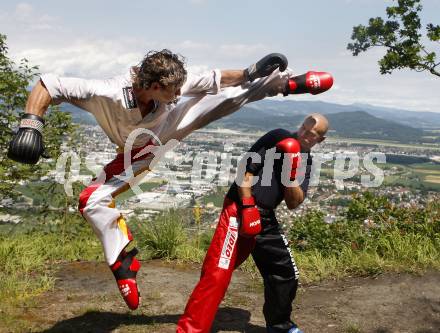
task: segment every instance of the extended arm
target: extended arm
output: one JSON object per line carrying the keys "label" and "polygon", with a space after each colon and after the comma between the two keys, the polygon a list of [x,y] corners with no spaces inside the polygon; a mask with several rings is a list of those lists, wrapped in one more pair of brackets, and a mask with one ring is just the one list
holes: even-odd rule
{"label": "extended arm", "polygon": [[40,80],[33,89],[27,101],[25,109],[25,113],[22,117],[18,131],[14,136],[9,145],[8,153],[8,157],[13,160],[23,163],[30,164],[34,164],[38,162],[40,156],[44,156],[44,148],[42,136],[42,132],[44,124],[43,116],[52,100],[46,88]]}
{"label": "extended arm", "polygon": [[28,98],[25,109],[25,113],[32,114],[42,117],[51,103],[52,99],[48,91],[44,85],[40,79],[32,90],[30,95]]}
{"label": "extended arm", "polygon": [[32,90],[28,98],[25,108],[25,113],[22,117],[18,131],[12,139],[9,146],[8,155],[9,158],[22,163],[33,164],[37,163],[40,157],[44,155],[44,149],[42,137],[42,131],[45,123],[43,117],[46,112],[49,105],[59,103],[63,101],[70,102],[74,99],[86,99],[91,97],[95,91],[95,81],[76,78],[61,77],[51,74],[43,74],[40,79]]}
{"label": "extended arm", "polygon": [[232,86],[236,86],[240,85],[245,82],[254,80],[258,78],[264,77],[270,75],[274,70],[278,68],[283,72],[287,67],[288,63],[287,58],[283,55],[279,53],[271,53],[261,59],[257,62],[251,65],[247,68],[243,70],[221,70],[221,79],[220,84],[221,88]]}
{"label": "extended arm", "polygon": [[245,80],[244,70],[221,70],[221,77],[220,84],[221,88],[232,86],[237,86],[242,84]]}

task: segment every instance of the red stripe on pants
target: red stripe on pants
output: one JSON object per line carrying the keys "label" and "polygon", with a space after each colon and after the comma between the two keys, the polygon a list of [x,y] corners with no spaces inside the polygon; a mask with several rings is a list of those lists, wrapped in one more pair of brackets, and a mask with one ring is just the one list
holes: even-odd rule
{"label": "red stripe on pants", "polygon": [[[105,173],[105,179],[104,183],[111,179],[111,178],[124,172],[125,171],[124,164],[124,153],[119,153],[112,161],[105,165],[103,170]],[[89,199],[93,192],[99,188],[103,183],[95,183],[96,178],[92,180],[91,184],[82,191],[79,196],[79,203],[78,208],[81,214],[83,214],[83,211],[86,206]],[[140,160],[147,158],[151,154],[145,154],[135,159],[132,157],[148,146],[153,144],[150,140],[144,147],[136,148],[131,151],[131,163]]]}
{"label": "red stripe on pants", "polygon": [[[179,320],[177,327],[177,333],[208,333],[213,323],[216,313],[230,282],[233,270],[241,264],[249,255],[255,244],[255,238],[245,238],[238,235],[231,252],[227,251],[234,232],[237,228],[231,228],[231,218],[237,218],[237,205],[226,197],[217,227],[203,263],[200,281],[199,281],[190,297],[185,309],[184,313]],[[221,259],[227,259],[229,264],[227,268],[222,268],[218,266]],[[222,260],[224,267],[226,263]]]}

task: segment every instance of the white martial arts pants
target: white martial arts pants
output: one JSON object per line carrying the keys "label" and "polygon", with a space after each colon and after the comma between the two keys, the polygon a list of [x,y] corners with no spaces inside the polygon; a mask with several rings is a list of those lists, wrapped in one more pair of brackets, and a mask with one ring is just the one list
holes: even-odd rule
{"label": "white martial arts pants", "polygon": [[[136,159],[132,158],[141,150],[136,148],[131,155],[131,170],[127,170],[123,152],[118,154],[115,159],[105,166],[101,174],[79,195],[79,211],[90,224],[103,245],[105,258],[109,265],[113,264],[121,252],[133,238],[123,217],[114,204],[114,197],[128,189],[127,177],[134,176],[148,169],[153,157],[151,153]],[[247,103],[259,100],[270,96],[274,96],[282,92],[287,78],[293,76],[293,72],[289,69],[282,73],[276,70],[269,76],[241,86],[224,88],[218,93],[214,95],[203,94],[185,98],[177,104],[171,115],[176,114],[175,119],[171,116],[165,125],[170,127],[160,138],[162,145],[172,139],[181,140],[195,130],[204,126],[213,121],[230,114],[239,109]]]}

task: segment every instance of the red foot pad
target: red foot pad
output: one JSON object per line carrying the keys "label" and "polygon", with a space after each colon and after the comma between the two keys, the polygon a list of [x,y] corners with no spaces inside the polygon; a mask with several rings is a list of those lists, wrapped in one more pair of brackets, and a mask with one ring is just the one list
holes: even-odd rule
{"label": "red foot pad", "polygon": [[117,284],[121,294],[125,301],[128,307],[132,310],[137,309],[140,303],[140,294],[137,286],[136,277],[137,273],[141,266],[138,260],[134,256],[139,252],[135,247],[129,252],[122,251],[116,262],[110,267],[116,279]]}
{"label": "red foot pad", "polygon": [[286,86],[284,92],[284,96],[291,94],[298,94],[309,93],[314,95],[319,94],[326,91],[332,87],[333,83],[333,78],[331,74],[326,72],[320,72],[310,71],[306,73],[298,76],[296,76],[291,78],[286,81]]}

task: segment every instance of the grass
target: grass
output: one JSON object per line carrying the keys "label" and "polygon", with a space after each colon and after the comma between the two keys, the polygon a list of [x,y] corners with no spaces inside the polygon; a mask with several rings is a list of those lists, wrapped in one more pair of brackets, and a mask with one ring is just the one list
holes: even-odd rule
{"label": "grass", "polygon": [[136,224],[138,242],[137,242],[139,247],[145,249],[150,258],[158,258],[177,259],[177,248],[187,242],[187,238],[184,226],[180,221],[180,217],[177,212],[172,212],[169,214],[163,214],[154,220],[152,221],[146,221]]}
{"label": "grass", "polygon": [[[288,233],[295,260],[300,271],[301,281],[307,283],[350,276],[363,276],[374,275],[386,272],[408,272],[419,273],[430,268],[440,270],[440,203],[431,203],[423,208],[401,208],[391,205],[386,198],[367,193],[354,197],[339,220],[331,225],[323,222],[323,214],[318,211],[312,211],[296,219]],[[0,235],[0,307],[2,311],[2,325],[17,318],[16,306],[25,304],[32,301],[33,297],[52,288],[55,282],[54,273],[58,263],[79,260],[103,260],[101,246],[86,222],[78,214],[69,214],[68,223],[64,224],[59,216],[46,217],[50,224],[38,224],[32,228],[17,229],[10,233]],[[157,258],[187,262],[202,263],[213,234],[213,229],[203,230],[199,233],[194,231],[194,218],[191,210],[177,210],[164,213],[152,221],[129,221],[130,228],[136,236],[137,244],[143,255],[142,259]],[[239,268],[253,277],[259,277],[254,281],[260,281],[258,271],[250,258]],[[255,291],[262,287],[257,283],[251,289]],[[371,221],[367,226],[365,220]]]}
{"label": "grass", "polygon": [[348,246],[344,247],[339,254],[325,255],[317,249],[294,253],[295,260],[300,270],[301,280],[306,283],[315,282],[327,279],[338,279],[348,276],[369,276],[387,272],[404,272],[419,273],[429,268],[440,270],[440,240],[433,241],[426,237],[421,237],[414,234],[403,236],[398,232],[394,232],[387,236],[378,240],[377,244],[371,244],[369,249],[362,251],[354,250]]}
{"label": "grass", "polygon": [[[324,223],[321,212],[311,212],[294,222],[289,234],[295,259],[300,269],[303,282],[313,282],[356,275],[361,276],[374,275],[385,272],[411,272],[418,273],[428,269],[440,269],[440,207],[432,203],[424,209],[408,209],[391,206],[385,197],[377,197],[371,194],[365,194],[352,200],[344,216],[337,223],[330,225]],[[159,221],[145,225],[152,230],[145,231],[140,238],[144,238],[140,244],[157,257],[167,259],[175,259],[185,262],[202,262],[214,230],[205,231],[199,238],[185,232],[179,224],[179,220],[188,223],[188,218],[174,212],[170,215],[164,215]],[[242,270],[256,278],[259,274],[251,258],[241,265]],[[363,222],[367,217],[375,221],[375,227],[365,227]]]}
{"label": "grass", "polygon": [[22,227],[16,227],[2,230],[6,233],[0,234],[0,307],[1,311],[0,330],[23,332],[28,330],[21,310],[34,302],[36,296],[53,288],[55,281],[55,274],[60,262],[80,260],[103,260],[101,246],[88,225],[78,214],[69,214],[68,223],[59,223],[64,219],[54,214],[45,217],[51,223],[45,224],[35,224],[35,213],[32,223]]}
{"label": "grass", "polygon": [[20,303],[51,288],[54,283],[54,263],[61,261],[71,261],[79,259],[88,260],[101,260],[100,245],[87,224],[75,215],[70,221],[69,225],[61,225],[41,226],[37,229],[34,228],[30,230],[25,228],[21,231],[16,229],[12,233],[0,235],[0,305],[5,306]]}
{"label": "grass", "polygon": [[344,332],[347,333],[361,333],[362,331],[357,324],[353,323],[349,323],[345,325]]}
{"label": "grass", "polygon": [[433,202],[428,204],[423,208],[401,208],[390,204],[385,197],[377,197],[367,192],[363,196],[355,197],[339,220],[331,224],[323,223],[323,213],[313,211],[295,220],[289,234],[293,247],[294,255],[302,273],[303,281],[312,282],[330,278],[339,278],[350,275],[366,276],[386,272],[421,272],[427,269],[440,269],[440,204]]}

